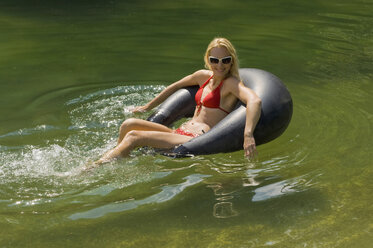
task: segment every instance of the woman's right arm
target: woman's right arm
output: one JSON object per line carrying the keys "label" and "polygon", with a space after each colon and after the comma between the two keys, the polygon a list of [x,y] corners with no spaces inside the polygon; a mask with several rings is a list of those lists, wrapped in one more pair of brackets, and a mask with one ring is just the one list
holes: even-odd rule
{"label": "woman's right arm", "polygon": [[139,112],[143,112],[148,111],[159,105],[171,95],[179,89],[185,87],[189,86],[198,85],[201,79],[205,74],[206,76],[206,72],[205,70],[201,70],[196,72],[185,77],[178,81],[173,83],[165,88],[162,92],[149,102],[146,105],[137,107],[133,110],[134,113]]}

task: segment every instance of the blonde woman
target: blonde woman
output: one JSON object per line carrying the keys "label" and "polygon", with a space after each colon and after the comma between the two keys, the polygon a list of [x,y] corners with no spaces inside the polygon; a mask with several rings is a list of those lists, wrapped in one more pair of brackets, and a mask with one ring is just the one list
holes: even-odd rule
{"label": "blonde woman", "polygon": [[244,134],[244,143],[243,148],[247,157],[250,158],[254,157],[256,153],[256,147],[253,133],[260,116],[261,104],[260,98],[250,89],[244,86],[239,77],[238,68],[238,61],[235,49],[229,40],[222,38],[215,38],[210,43],[207,48],[204,59],[206,69],[197,71],[168,86],[157,96],[145,105],[135,108],[132,112],[141,112],[148,111],[159,105],[172,94],[179,89],[188,86],[199,85],[200,87],[196,94],[195,99],[197,105],[192,119],[184,123],[176,130],[171,129],[164,125],[140,119],[131,118],[124,121],[120,128],[118,141],[116,147],[104,154],[100,160],[96,161],[96,165],[111,161],[116,158],[125,157],[135,148],[144,146],[156,148],[169,149],[186,142],[208,131],[232,111],[238,99],[246,104],[246,118]]}

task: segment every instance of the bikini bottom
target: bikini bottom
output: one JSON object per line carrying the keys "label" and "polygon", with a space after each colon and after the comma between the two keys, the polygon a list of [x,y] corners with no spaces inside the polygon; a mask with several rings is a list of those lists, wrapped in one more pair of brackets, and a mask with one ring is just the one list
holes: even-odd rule
{"label": "bikini bottom", "polygon": [[182,130],[181,128],[176,128],[178,129],[174,130],[174,133],[178,134],[192,137],[196,137],[200,135],[199,134],[195,134],[187,131]]}

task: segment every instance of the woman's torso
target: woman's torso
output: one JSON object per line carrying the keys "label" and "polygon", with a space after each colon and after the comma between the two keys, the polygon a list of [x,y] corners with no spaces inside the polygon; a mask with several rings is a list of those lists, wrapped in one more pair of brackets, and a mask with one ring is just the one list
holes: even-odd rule
{"label": "woman's torso", "polygon": [[[202,105],[202,106],[196,108],[192,119],[182,124],[180,128],[187,131],[197,134],[202,134],[207,132],[227,115],[227,113],[221,109],[223,109],[229,112],[233,109],[237,102],[237,98],[230,92],[228,84],[224,82],[230,79],[228,78],[221,84],[220,91],[220,108],[210,108]],[[201,97],[201,101],[215,89],[222,81],[214,82],[212,77],[209,83],[207,83],[203,89]],[[212,72],[206,70],[203,74],[199,80],[198,84],[201,86],[212,76]]]}

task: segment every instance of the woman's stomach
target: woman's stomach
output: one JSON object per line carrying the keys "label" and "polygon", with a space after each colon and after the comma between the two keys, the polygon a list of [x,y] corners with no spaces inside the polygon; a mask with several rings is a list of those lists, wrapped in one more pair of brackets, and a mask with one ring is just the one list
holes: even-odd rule
{"label": "woman's stomach", "polygon": [[198,122],[192,119],[182,124],[182,125],[178,128],[186,132],[192,133],[194,134],[201,135],[204,133],[205,133],[210,130],[210,126],[204,123]]}
{"label": "woman's stomach", "polygon": [[179,128],[184,131],[191,132],[191,133],[200,135],[207,132],[221,120],[227,115],[222,111],[218,109],[204,108],[203,108],[197,116],[195,112],[194,117],[190,120],[182,124]]}

